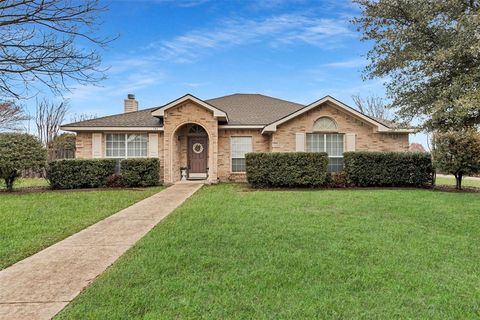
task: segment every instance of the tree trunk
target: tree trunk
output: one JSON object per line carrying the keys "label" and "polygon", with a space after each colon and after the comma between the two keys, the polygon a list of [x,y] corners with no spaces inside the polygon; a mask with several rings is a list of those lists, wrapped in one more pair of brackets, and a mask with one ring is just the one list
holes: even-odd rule
{"label": "tree trunk", "polygon": [[9,177],[5,179],[6,187],[6,188],[8,192],[12,192],[13,190],[13,186],[14,180],[15,180],[13,176],[9,176]]}
{"label": "tree trunk", "polygon": [[456,181],[456,188],[457,190],[461,190],[462,180],[462,175],[463,177],[462,173],[458,173],[454,174]]}
{"label": "tree trunk", "polygon": [[13,187],[15,179],[19,176],[19,172],[15,170],[16,171],[12,172],[9,176],[8,175],[5,179],[6,188],[8,192],[12,192],[13,191]]}

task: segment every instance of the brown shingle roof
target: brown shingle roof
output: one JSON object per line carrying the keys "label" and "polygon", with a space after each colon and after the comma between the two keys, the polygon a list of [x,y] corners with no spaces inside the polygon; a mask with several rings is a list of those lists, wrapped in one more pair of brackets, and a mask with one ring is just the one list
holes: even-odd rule
{"label": "brown shingle roof", "polygon": [[[229,120],[228,125],[266,125],[279,120],[305,107],[304,105],[259,94],[240,94],[239,93],[206,100],[205,102],[219,109],[227,114]],[[84,121],[66,124],[62,127],[163,127],[162,119],[152,116],[152,112],[160,107],[153,108],[145,109],[134,112],[117,114]],[[394,129],[399,126],[395,123],[381,119],[370,117],[374,120],[390,128]]]}
{"label": "brown shingle roof", "polygon": [[[258,94],[234,94],[212,99],[204,101],[227,113],[229,121],[228,124],[237,125],[265,125],[281,118],[303,107],[303,105],[279,99]],[[151,115],[151,112],[159,108],[158,107],[141,110],[136,112],[124,113],[78,122],[62,125],[67,127],[162,127],[163,125],[161,120]]]}
{"label": "brown shingle roof", "polygon": [[204,101],[227,113],[229,121],[228,125],[266,125],[279,119],[304,107],[304,105],[267,96],[259,94],[234,94],[216,98]]}
{"label": "brown shingle roof", "polygon": [[163,125],[161,120],[151,115],[152,111],[159,108],[148,108],[150,109],[145,109],[134,112],[125,113],[102,117],[94,119],[79,122],[71,123],[62,126],[81,127],[162,127]]}

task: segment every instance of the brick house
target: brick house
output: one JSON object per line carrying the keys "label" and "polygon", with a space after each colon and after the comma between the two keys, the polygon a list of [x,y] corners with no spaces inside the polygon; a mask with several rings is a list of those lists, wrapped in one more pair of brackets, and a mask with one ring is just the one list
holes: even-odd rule
{"label": "brick house", "polygon": [[329,170],[338,172],[343,166],[343,151],[407,151],[409,147],[409,134],[413,130],[398,127],[393,123],[367,116],[331,97],[327,96],[308,105],[304,105],[257,94],[235,94],[207,100],[202,100],[192,95],[188,94],[160,107],[138,110],[138,103],[130,93],[124,104],[124,112],[120,114],[63,125],[62,130],[76,132],[76,159],[103,158],[159,157],[161,166],[161,176],[164,183],[169,184],[181,180],[181,171],[186,172],[189,179],[206,179],[210,182],[225,181],[245,181],[245,152],[265,152],[326,151],[330,157]]}

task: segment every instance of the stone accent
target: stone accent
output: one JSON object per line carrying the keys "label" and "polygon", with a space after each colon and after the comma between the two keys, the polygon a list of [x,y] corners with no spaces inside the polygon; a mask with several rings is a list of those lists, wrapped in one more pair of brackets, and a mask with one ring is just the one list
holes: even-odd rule
{"label": "stone accent", "polygon": [[219,146],[218,159],[218,176],[220,181],[245,182],[247,176],[243,173],[231,173],[231,145],[230,138],[233,136],[248,136],[252,137],[252,152],[268,152],[270,149],[270,136],[261,134],[261,129],[255,130],[224,130],[219,130],[219,135],[218,142]]}
{"label": "stone accent", "polygon": [[303,132],[304,133],[311,133],[314,121],[323,116],[328,116],[336,121],[338,128],[338,133],[356,133],[356,151],[407,151],[409,146],[408,133],[379,133],[373,125],[345,112],[339,108],[330,103],[326,103],[322,105],[278,126],[277,131],[272,133],[271,142],[271,151],[276,152],[290,152],[295,151],[295,133]]}
{"label": "stone accent", "polygon": [[184,145],[186,149],[186,144],[179,140],[179,133],[181,135],[184,126],[190,124],[197,124],[203,127],[207,131],[209,144],[208,149],[208,181],[213,183],[217,182],[218,135],[218,120],[213,116],[213,112],[191,101],[188,101],[165,111],[164,118],[164,179],[165,183],[170,184],[180,180],[180,169],[182,166],[182,161],[186,164],[186,150],[181,150]]}

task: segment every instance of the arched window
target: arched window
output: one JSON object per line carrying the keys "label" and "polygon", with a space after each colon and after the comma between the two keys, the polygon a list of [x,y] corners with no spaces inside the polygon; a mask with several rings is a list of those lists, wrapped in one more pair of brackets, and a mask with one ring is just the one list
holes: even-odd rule
{"label": "arched window", "polygon": [[335,131],[338,129],[336,124],[334,120],[328,117],[321,117],[314,122],[313,127],[313,131]]}
{"label": "arched window", "polygon": [[207,134],[207,133],[203,127],[199,125],[195,124],[194,124],[189,128],[188,135],[191,136],[206,136]]}

